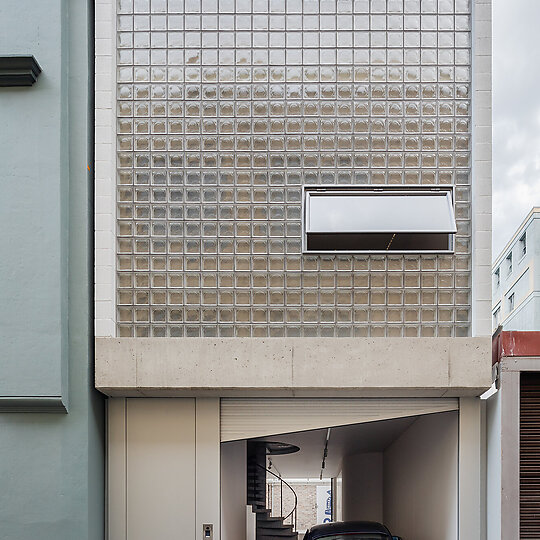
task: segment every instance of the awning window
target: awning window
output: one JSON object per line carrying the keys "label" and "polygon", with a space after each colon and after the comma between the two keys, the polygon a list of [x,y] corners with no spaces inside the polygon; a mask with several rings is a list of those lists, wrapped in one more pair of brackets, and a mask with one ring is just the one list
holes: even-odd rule
{"label": "awning window", "polygon": [[382,188],[305,188],[304,209],[304,251],[328,252],[347,251],[447,252],[452,250],[456,226],[453,205],[452,188],[437,189],[418,187],[408,189],[386,186]]}

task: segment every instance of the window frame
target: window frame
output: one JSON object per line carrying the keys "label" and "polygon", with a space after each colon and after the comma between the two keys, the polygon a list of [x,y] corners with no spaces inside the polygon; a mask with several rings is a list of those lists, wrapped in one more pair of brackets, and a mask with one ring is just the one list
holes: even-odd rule
{"label": "window frame", "polygon": [[515,292],[513,292],[507,297],[508,299],[508,305],[509,309],[508,313],[512,313],[515,308]]}
{"label": "window frame", "polygon": [[519,238],[518,242],[520,247],[520,260],[526,256],[527,252],[527,235],[526,230]]}
{"label": "window frame", "polygon": [[414,184],[403,185],[373,184],[358,185],[344,184],[330,184],[326,185],[316,184],[307,184],[302,186],[302,206],[301,210],[302,228],[302,254],[320,255],[375,254],[384,254],[388,255],[395,254],[455,254],[455,239],[456,233],[440,233],[449,235],[448,249],[426,250],[428,249],[408,250],[332,250],[308,249],[307,244],[307,214],[308,208],[307,199],[309,192],[349,192],[353,193],[379,191],[392,191],[396,193],[410,194],[411,196],[415,192],[421,192],[425,193],[436,192],[447,192],[450,196],[450,201],[453,213],[453,217],[457,228],[457,224],[455,216],[455,185],[436,185]]}
{"label": "window frame", "polygon": [[511,249],[510,252],[506,255],[505,260],[507,264],[507,276],[510,276],[513,272],[513,253]]}
{"label": "window frame", "polygon": [[500,321],[501,305],[499,304],[493,312],[493,328],[496,329],[500,325]]}
{"label": "window frame", "polygon": [[500,286],[501,281],[500,272],[500,266],[499,266],[495,269],[494,273],[495,279],[495,287],[498,289]]}

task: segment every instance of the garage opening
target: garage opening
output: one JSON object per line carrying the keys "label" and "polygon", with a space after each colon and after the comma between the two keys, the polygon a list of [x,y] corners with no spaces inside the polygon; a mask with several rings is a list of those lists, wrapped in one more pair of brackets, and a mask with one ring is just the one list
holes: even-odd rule
{"label": "garage opening", "polygon": [[[393,534],[407,540],[457,540],[458,518],[458,414],[452,400],[438,400],[436,405],[447,409],[440,411],[401,410],[401,417],[369,419],[367,413],[363,421],[338,425],[322,415],[327,424],[313,429],[267,434],[222,442],[222,540],[275,540],[279,538],[302,539],[305,531],[316,524],[331,521],[375,521],[385,524]],[[252,423],[250,430],[265,431],[264,422]],[[299,411],[290,410],[289,422],[294,423]],[[402,400],[418,407],[423,400]],[[305,425],[318,421],[314,415],[311,420],[304,418]],[[231,424],[226,421],[221,431],[229,429]],[[343,417],[354,417],[350,410]]]}

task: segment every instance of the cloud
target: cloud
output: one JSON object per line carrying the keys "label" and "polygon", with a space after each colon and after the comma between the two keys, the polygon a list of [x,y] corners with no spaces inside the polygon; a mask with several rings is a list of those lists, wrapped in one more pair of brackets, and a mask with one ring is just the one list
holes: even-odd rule
{"label": "cloud", "polygon": [[496,257],[529,211],[535,205],[540,206],[540,71],[537,64],[540,54],[537,26],[540,19],[540,2],[535,0],[494,1],[493,10],[494,21],[493,28],[493,227],[493,256]]}

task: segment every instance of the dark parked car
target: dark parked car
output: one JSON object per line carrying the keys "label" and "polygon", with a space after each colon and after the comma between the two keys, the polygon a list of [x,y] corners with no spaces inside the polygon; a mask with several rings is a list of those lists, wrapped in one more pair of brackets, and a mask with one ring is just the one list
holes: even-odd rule
{"label": "dark parked car", "polygon": [[349,521],[347,522],[335,522],[315,526],[309,529],[304,536],[304,540],[316,540],[320,539],[329,540],[401,540],[398,536],[393,536],[385,526],[377,522],[359,521]]}

